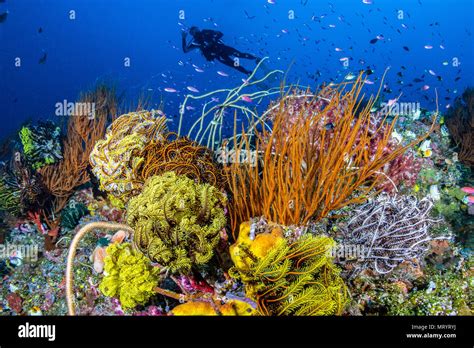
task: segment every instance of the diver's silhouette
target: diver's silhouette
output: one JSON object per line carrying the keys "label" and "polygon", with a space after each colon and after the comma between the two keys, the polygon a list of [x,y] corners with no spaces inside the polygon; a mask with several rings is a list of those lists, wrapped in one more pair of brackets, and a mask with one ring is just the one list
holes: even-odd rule
{"label": "diver's silhouette", "polygon": [[250,74],[252,72],[247,70],[240,65],[235,66],[233,57],[248,59],[255,59],[258,63],[261,59],[250,54],[241,52],[234,48],[224,44],[221,40],[223,33],[215,30],[200,30],[194,26],[189,29],[189,34],[194,38],[188,43],[186,43],[186,38],[187,34],[184,30],[182,33],[182,45],[184,53],[187,53],[192,50],[198,48],[208,61],[212,61],[215,59],[226,65],[246,74]]}

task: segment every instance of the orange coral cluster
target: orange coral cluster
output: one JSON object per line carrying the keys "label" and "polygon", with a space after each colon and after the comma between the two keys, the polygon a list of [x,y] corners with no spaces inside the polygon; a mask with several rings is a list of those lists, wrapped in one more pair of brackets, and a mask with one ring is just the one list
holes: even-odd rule
{"label": "orange coral cluster", "polygon": [[[241,151],[256,151],[258,158],[258,164],[246,163],[232,163],[226,167],[229,183],[229,188],[232,193],[231,211],[232,229],[235,232],[240,223],[257,216],[263,216],[272,221],[285,225],[304,225],[311,221],[317,221],[327,216],[330,212],[354,203],[362,203],[372,194],[382,178],[379,173],[383,166],[403,153],[418,140],[406,146],[398,146],[389,153],[385,151],[389,142],[396,119],[389,123],[385,118],[376,131],[384,135],[377,141],[375,151],[372,139],[376,135],[368,132],[373,117],[370,112],[373,105],[373,97],[364,108],[361,104],[361,90],[364,84],[361,74],[349,90],[342,86],[337,88],[325,87],[317,96],[307,97],[309,102],[317,103],[320,96],[331,96],[326,107],[316,112],[307,113],[308,107],[301,108],[293,122],[287,123],[285,96],[281,98],[280,103],[273,112],[273,131],[265,130],[256,136],[255,145],[251,145],[249,135],[243,130],[240,142],[234,135],[235,149],[239,158]],[[333,124],[331,128],[325,127],[330,111]],[[333,113],[339,104],[346,106]]]}
{"label": "orange coral cluster", "polygon": [[194,180],[198,183],[208,183],[216,187],[221,188],[225,188],[226,177],[223,171],[213,159],[213,155],[211,150],[185,137],[179,137],[174,133],[168,133],[163,139],[151,142],[145,147],[140,156],[144,158],[143,165],[139,167],[135,175],[143,181],[153,176],[160,175],[168,171],[172,171],[179,175],[183,175]]}

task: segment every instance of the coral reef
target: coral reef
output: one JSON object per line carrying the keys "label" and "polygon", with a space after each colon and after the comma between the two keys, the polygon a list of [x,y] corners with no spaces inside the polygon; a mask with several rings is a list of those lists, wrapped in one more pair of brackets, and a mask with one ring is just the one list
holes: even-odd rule
{"label": "coral reef", "polygon": [[60,224],[62,228],[65,228],[71,230],[75,228],[83,216],[87,215],[89,211],[85,205],[72,199],[68,203],[68,204],[61,212]]}
{"label": "coral reef", "polygon": [[[439,315],[472,315],[473,282],[472,271],[472,259],[465,259],[458,256],[458,260],[453,265],[445,264],[439,269],[428,265],[423,273],[418,270],[417,274],[406,270],[397,272],[388,278],[359,278],[358,283],[352,289],[353,303],[352,307],[358,314],[373,315]],[[449,250],[450,256],[454,250]]]}
{"label": "coral reef", "polygon": [[56,214],[60,212],[64,207],[76,188],[90,181],[88,172],[89,156],[96,142],[104,136],[106,124],[110,117],[116,113],[116,106],[117,100],[114,90],[104,85],[100,85],[95,90],[83,94],[79,102],[86,105],[94,105],[95,113],[94,118],[87,114],[70,116],[68,122],[66,136],[63,143],[63,160],[56,164],[43,167],[39,170],[45,185],[54,198],[51,211]]}
{"label": "coral reef", "polygon": [[369,202],[354,208],[349,219],[341,228],[342,240],[342,245],[353,245],[361,247],[362,253],[356,260],[347,261],[353,265],[352,276],[368,268],[380,274],[385,274],[390,272],[404,261],[421,260],[428,250],[429,243],[433,238],[429,232],[430,226],[437,222],[429,217],[433,204],[428,198],[420,200],[412,196],[390,196],[386,194],[382,194]]}
{"label": "coral reef", "polygon": [[322,236],[304,235],[290,245],[278,230],[260,234],[252,240],[250,234],[250,223],[243,223],[240,227],[239,237],[230,252],[235,263],[235,268],[231,270],[231,274],[240,279],[245,285],[246,296],[256,301],[258,305],[258,315],[321,315],[342,314],[347,300],[347,290],[337,268],[333,263],[330,252],[335,243],[330,237]]}
{"label": "coral reef", "polygon": [[54,125],[50,120],[46,122],[41,122],[36,126],[25,126],[21,129],[19,134],[23,148],[24,155],[29,164],[36,170],[46,165],[52,164],[62,159],[61,136],[61,131],[60,127]]}
{"label": "coral reef", "polygon": [[428,316],[451,315],[472,315],[472,309],[469,308],[472,306],[472,292],[470,295],[468,289],[473,287],[472,276],[469,278],[468,272],[463,272],[467,277],[461,277],[456,273],[452,271],[448,271],[443,274],[435,274],[431,276],[427,287],[423,289],[418,289],[410,293],[408,298],[404,298],[401,302],[395,301],[388,303],[388,315],[424,315]]}
{"label": "coral reef", "polygon": [[168,172],[162,175],[150,178],[146,183],[141,194],[131,199],[127,209],[127,223],[135,230],[134,241],[137,247],[152,260],[167,268],[173,273],[188,273],[193,265],[203,265],[211,259],[220,237],[220,230],[225,227],[226,221],[223,207],[226,203],[226,198],[218,189],[208,184],[198,184],[186,177],[177,175],[173,172]]}
{"label": "coral reef", "polygon": [[136,177],[136,169],[140,166],[144,159],[140,154],[147,144],[154,140],[158,140],[162,138],[162,133],[166,131],[166,117],[160,116],[156,111],[142,111],[138,112],[134,112],[120,116],[108,127],[105,139],[97,141],[90,155],[90,161],[94,175],[100,180],[100,189],[107,192],[114,198],[117,205],[121,205],[132,196],[138,194],[142,187],[143,183],[140,179]]}
{"label": "coral reef", "polygon": [[[323,85],[317,93],[297,86],[272,88],[262,85],[281,72],[274,70],[259,79],[253,74],[235,89],[222,89],[199,96],[189,94],[181,105],[178,134],[168,131],[166,115],[160,110],[117,113],[115,91],[104,86],[82,96],[80,102],[95,104],[95,114],[70,116],[61,145],[52,123],[21,129],[20,140],[10,162],[0,164],[0,243],[14,246],[0,262],[0,315],[19,315],[213,315],[472,315],[472,228],[474,221],[474,183],[471,168],[461,163],[469,152],[458,142],[457,154],[442,115],[426,111],[392,117],[377,111],[375,99],[363,100],[364,76],[338,84]],[[458,101],[446,123],[462,119],[459,135],[468,129],[469,97]],[[229,121],[234,114],[234,147],[227,153]],[[194,120],[183,119],[203,100],[202,111]],[[278,95],[278,99],[259,114],[266,98]],[[46,128],[55,134],[47,140]],[[179,135],[187,126],[187,137]]]}
{"label": "coral reef", "polygon": [[[6,298],[9,292],[16,292],[22,299],[23,314],[66,315],[67,311],[66,301],[64,301],[65,285],[64,271],[66,266],[67,249],[63,249],[75,234],[75,230],[66,231],[58,243],[59,247],[48,253],[42,247],[42,238],[33,226],[24,223],[10,233],[7,242],[12,244],[38,246],[38,254],[31,253],[31,256],[37,256],[37,259],[28,260],[25,255],[7,261],[11,264],[15,263],[14,272],[4,278],[0,291],[0,315],[16,315],[8,305]],[[112,299],[101,295],[97,287],[103,276],[93,273],[88,258],[93,248],[95,240],[108,236],[94,230],[89,237],[84,239],[74,262],[76,286],[74,292],[79,315],[87,315],[120,314],[120,305],[115,303]]]}
{"label": "coral reef", "polygon": [[145,304],[150,297],[154,295],[154,288],[159,280],[160,269],[157,267],[152,267],[148,259],[142,254],[133,250],[130,243],[125,243],[121,244],[113,243],[106,249],[107,255],[105,258],[105,270],[106,274],[99,287],[100,291],[105,295],[111,297],[118,297],[123,308],[132,308],[140,304]]}
{"label": "coral reef", "polygon": [[8,165],[2,162],[0,165],[0,210],[6,211],[12,214],[16,215],[20,214],[21,210],[21,190],[18,185],[16,179],[9,169]]}
{"label": "coral reef", "polygon": [[[231,207],[232,230],[235,231],[239,223],[256,216],[264,216],[272,221],[286,225],[303,225],[312,220],[319,220],[325,217],[331,212],[353,203],[361,203],[374,193],[374,189],[384,178],[380,171],[384,165],[398,157],[422,138],[416,140],[405,146],[399,146],[387,153],[387,147],[391,140],[392,131],[396,121],[389,124],[384,120],[377,126],[377,141],[374,146],[374,136],[367,130],[374,120],[370,112],[373,102],[361,109],[359,97],[363,83],[362,74],[349,90],[326,87],[315,96],[305,97],[317,101],[320,97],[328,100],[320,112],[298,113],[293,123],[288,123],[284,96],[274,110],[273,127],[271,132],[266,130],[255,136],[255,146],[251,146],[250,136],[243,131],[241,140],[233,139],[238,158],[241,152],[254,151],[258,154],[259,160],[257,165],[250,163],[232,163],[226,166],[229,176],[229,189],[233,196]],[[336,108],[341,112],[332,112]],[[329,121],[332,127],[326,127]],[[338,105],[345,105],[341,110]]]}
{"label": "coral reef", "polygon": [[463,93],[461,98],[457,99],[455,104],[451,109],[446,118],[446,124],[453,138],[455,143],[459,149],[459,155],[458,153],[459,160],[469,166],[474,167],[474,88],[467,88]]}
{"label": "coral reef", "polygon": [[46,190],[39,175],[31,170],[20,153],[16,151],[13,158],[8,164],[4,163],[0,163],[0,196],[2,199],[0,203],[0,209],[7,211],[15,215],[25,214],[29,211],[43,207],[47,198]]}

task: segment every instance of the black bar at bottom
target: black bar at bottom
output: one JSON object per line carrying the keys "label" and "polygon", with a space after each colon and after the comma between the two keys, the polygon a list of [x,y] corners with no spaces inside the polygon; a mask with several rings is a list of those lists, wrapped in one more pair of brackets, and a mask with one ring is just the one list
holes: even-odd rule
{"label": "black bar at bottom", "polygon": [[[112,345],[119,346],[128,345],[135,347],[148,343],[157,345],[161,347],[185,345],[189,346],[210,345],[238,345],[244,347],[254,344],[259,345],[287,345],[293,347],[322,345],[376,345],[381,346],[405,344],[435,346],[439,345],[460,346],[472,346],[474,334],[472,317],[244,317],[1,317],[0,322],[0,348],[7,348],[15,346],[80,345]],[[18,337],[20,335],[32,336],[42,334],[49,337],[38,338],[28,337]],[[50,328],[42,325],[55,325],[53,342]]]}

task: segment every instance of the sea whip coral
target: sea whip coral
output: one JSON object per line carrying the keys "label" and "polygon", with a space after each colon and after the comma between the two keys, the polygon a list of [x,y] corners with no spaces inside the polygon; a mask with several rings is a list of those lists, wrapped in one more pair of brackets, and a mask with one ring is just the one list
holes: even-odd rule
{"label": "sea whip coral", "polygon": [[92,91],[83,94],[80,99],[80,103],[84,103],[90,105],[95,105],[95,117],[91,119],[90,115],[84,114],[75,115],[69,117],[66,136],[63,142],[63,159],[57,163],[42,167],[39,171],[42,177],[42,181],[46,187],[53,196],[52,213],[58,214],[65,206],[77,187],[90,181],[90,177],[88,172],[89,156],[97,140],[103,137],[109,117],[115,115],[117,100],[114,90],[104,85],[100,85]]}
{"label": "sea whip coral", "polygon": [[[281,126],[281,131],[289,136],[291,128],[301,121],[301,117],[305,118],[314,117],[313,114],[321,114],[319,121],[314,123],[309,130],[311,139],[315,146],[320,146],[320,137],[318,133],[323,127],[327,129],[328,138],[332,139],[335,123],[339,121],[341,116],[350,106],[349,99],[342,99],[336,104],[330,103],[336,92],[330,88],[321,90],[315,97],[309,90],[304,91],[295,89],[278,103],[271,104],[267,112],[269,121],[274,121],[280,111],[286,115],[285,121]],[[407,152],[386,163],[377,174],[381,178],[378,188],[390,193],[397,190],[398,185],[402,184],[406,187],[412,187],[415,183],[421,167],[421,161],[411,153]],[[363,137],[371,138],[367,145],[368,159],[371,161],[375,160],[381,143],[387,142],[382,155],[387,156],[401,146],[393,136],[386,142],[385,138],[391,126],[384,118],[384,114],[380,113],[371,114],[369,123],[364,123],[360,128],[356,137],[356,143],[365,141]],[[364,111],[364,104],[359,104],[354,109],[355,116]],[[330,142],[326,142],[324,146],[329,149]]]}
{"label": "sea whip coral", "polygon": [[75,234],[73,239],[70,245],[68,254],[67,259],[65,279],[66,291],[66,298],[68,310],[69,315],[76,315],[76,309],[74,303],[74,290],[73,283],[74,275],[73,270],[74,260],[76,253],[77,248],[79,243],[85,235],[96,229],[119,230],[123,230],[130,233],[133,233],[133,231],[129,226],[121,224],[116,223],[104,222],[93,222],[84,226]]}
{"label": "sea whip coral", "polygon": [[[233,195],[231,206],[232,231],[235,232],[239,224],[256,216],[262,216],[274,222],[286,225],[304,225],[313,220],[318,221],[327,216],[330,212],[354,203],[362,203],[375,192],[374,188],[386,178],[379,172],[385,164],[395,159],[420,140],[420,138],[405,146],[399,145],[392,151],[387,151],[396,120],[389,123],[384,120],[376,127],[377,139],[374,145],[375,133],[368,131],[371,124],[376,121],[370,111],[373,104],[373,97],[364,108],[359,97],[364,83],[361,75],[350,89],[325,87],[318,95],[301,97],[306,99],[292,122],[288,122],[285,100],[292,96],[284,96],[274,109],[273,128],[271,132],[266,130],[256,136],[255,144],[250,142],[255,138],[244,131],[240,140],[234,135],[234,146],[238,159],[243,151],[255,150],[259,158],[258,166],[251,163],[233,163],[227,166],[230,190]],[[318,113],[307,109],[308,99],[317,105],[322,97],[328,103]]]}
{"label": "sea whip coral", "polygon": [[362,253],[357,260],[351,261],[356,263],[352,276],[365,269],[369,268],[380,274],[389,273],[401,263],[405,261],[420,260],[427,251],[429,246],[429,242],[434,239],[429,232],[429,228],[437,221],[430,219],[429,214],[433,206],[432,202],[427,198],[420,200],[413,196],[390,196],[386,194],[382,194],[371,201],[355,208],[350,219],[341,229],[343,245],[353,245],[362,247]]}
{"label": "sea whip coral", "polygon": [[143,184],[142,180],[138,179],[135,174],[136,170],[142,163],[144,159],[140,154],[147,144],[154,140],[158,140],[162,138],[162,134],[166,129],[166,117],[157,115],[160,113],[153,111],[144,111],[134,112],[123,115],[118,118],[108,127],[105,139],[98,141],[95,146],[90,156],[90,161],[94,175],[99,179],[101,189],[107,192],[115,198],[117,203],[122,204],[132,196],[139,193]]}

